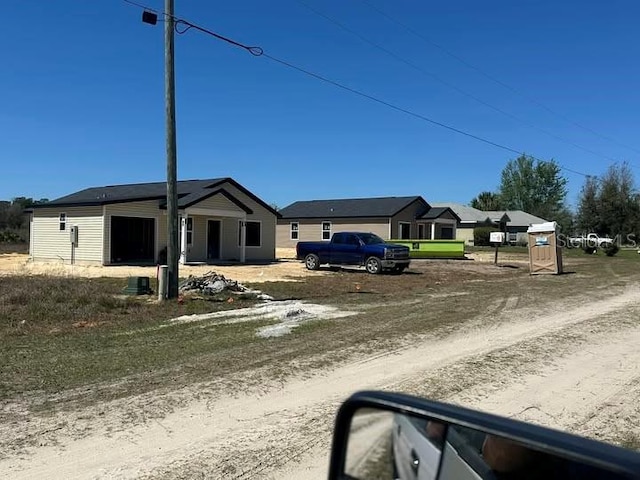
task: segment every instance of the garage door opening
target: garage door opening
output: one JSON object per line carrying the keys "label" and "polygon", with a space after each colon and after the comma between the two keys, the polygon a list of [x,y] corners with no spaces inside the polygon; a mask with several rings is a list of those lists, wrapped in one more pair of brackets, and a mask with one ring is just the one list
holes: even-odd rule
{"label": "garage door opening", "polygon": [[111,264],[155,264],[155,219],[151,218],[129,217],[111,216]]}

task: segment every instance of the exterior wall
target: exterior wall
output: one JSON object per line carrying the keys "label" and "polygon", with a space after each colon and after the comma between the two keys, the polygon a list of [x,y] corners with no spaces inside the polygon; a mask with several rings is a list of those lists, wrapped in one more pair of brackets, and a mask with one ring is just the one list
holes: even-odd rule
{"label": "exterior wall", "polygon": [[167,220],[166,211],[159,208],[160,200],[149,200],[151,201],[132,202],[112,204],[96,208],[104,208],[104,234],[103,238],[104,246],[103,248],[104,254],[103,264],[107,265],[111,263],[111,216],[117,216],[130,217],[155,218],[155,255],[157,260],[160,251],[167,246]]}
{"label": "exterior wall", "polygon": [[192,245],[187,245],[187,262],[206,262],[207,258],[207,225],[209,217],[198,215],[193,215],[193,224]]}
{"label": "exterior wall", "polygon": [[[102,207],[70,207],[40,208],[34,209],[30,239],[30,254],[34,261],[55,261],[70,265],[72,251],[70,237],[70,226],[78,226],[78,244],[74,251],[74,262],[79,264],[88,263],[102,263],[103,253],[103,228]],[[66,214],[66,227],[64,231],[59,230],[59,216],[62,212]]]}
{"label": "exterior wall", "polygon": [[[391,239],[399,239],[400,237],[399,223],[410,223],[410,238],[416,238],[418,233],[416,218],[423,213],[425,208],[423,203],[417,200],[416,200],[392,218],[391,233]],[[388,235],[385,239],[389,239]]]}
{"label": "exterior wall", "polygon": [[[272,212],[264,207],[260,204],[249,197],[232,185],[227,183],[223,187],[225,190],[251,209],[253,213],[246,216],[247,221],[261,221],[261,247],[246,247],[246,261],[270,261],[275,260],[276,256],[275,250],[276,244],[276,224],[277,216]],[[238,244],[238,230],[239,226],[238,219],[227,218],[223,221],[222,228],[223,241],[221,255],[228,255],[230,259],[240,259],[240,248]]]}
{"label": "exterior wall", "polygon": [[[203,208],[217,210],[233,211],[238,213],[238,215],[244,215],[244,211],[239,207],[227,198],[220,194],[218,194],[201,201],[191,207],[196,208]],[[248,200],[245,196],[240,197],[235,194],[232,194],[246,205],[245,200]],[[190,211],[187,207],[186,212]]]}
{"label": "exterior wall", "polygon": [[[331,222],[331,233],[343,231],[351,231],[372,232],[384,239],[389,240],[389,220],[386,218],[345,218],[341,219],[282,219],[278,220],[277,231],[277,244],[278,248],[294,248],[298,241],[322,241],[322,223],[326,221]],[[293,222],[299,222],[299,237],[296,241],[290,238],[290,224]]]}
{"label": "exterior wall", "polygon": [[475,225],[470,227],[463,224],[458,226],[456,230],[456,240],[464,240],[466,245],[474,245],[474,237],[473,233],[474,231]]}

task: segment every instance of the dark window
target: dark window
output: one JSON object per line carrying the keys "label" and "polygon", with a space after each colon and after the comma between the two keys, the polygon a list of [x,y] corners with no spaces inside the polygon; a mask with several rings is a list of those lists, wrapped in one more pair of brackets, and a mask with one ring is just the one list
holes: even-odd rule
{"label": "dark window", "polygon": [[442,227],[441,230],[441,238],[444,239],[453,239],[453,228],[451,227]]}
{"label": "dark window", "polygon": [[66,213],[60,213],[59,218],[59,230],[62,231],[66,230]]}
{"label": "dark window", "polygon": [[290,236],[291,240],[298,240],[299,238],[299,223],[297,222],[291,222],[290,227]]}
{"label": "dark window", "polygon": [[410,223],[406,223],[400,222],[399,225],[399,235],[400,239],[410,239],[411,237],[411,225]]}
{"label": "dark window", "polygon": [[186,226],[187,244],[192,246],[193,242],[193,219],[192,217],[188,217],[186,222]]}
{"label": "dark window", "polygon": [[[261,247],[261,222],[255,221],[246,221],[246,239],[245,237],[246,243],[244,244],[248,247]],[[241,226],[242,224],[240,223],[238,242],[239,247],[241,244],[241,239],[242,231]]]}
{"label": "dark window", "polygon": [[337,233],[333,236],[333,240],[332,240],[334,244],[344,244],[348,243],[346,237],[346,235],[341,233]]}
{"label": "dark window", "polygon": [[360,245],[360,241],[356,235],[351,234],[347,236],[346,243],[350,245],[354,245],[358,246]]}

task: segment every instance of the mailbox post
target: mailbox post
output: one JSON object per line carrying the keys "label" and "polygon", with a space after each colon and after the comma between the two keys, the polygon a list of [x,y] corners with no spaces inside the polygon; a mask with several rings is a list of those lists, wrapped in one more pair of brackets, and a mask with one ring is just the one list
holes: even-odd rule
{"label": "mailbox post", "polygon": [[500,244],[504,243],[505,237],[505,233],[503,232],[490,232],[490,243],[495,245],[495,251],[494,264],[497,264],[498,256],[498,251]]}

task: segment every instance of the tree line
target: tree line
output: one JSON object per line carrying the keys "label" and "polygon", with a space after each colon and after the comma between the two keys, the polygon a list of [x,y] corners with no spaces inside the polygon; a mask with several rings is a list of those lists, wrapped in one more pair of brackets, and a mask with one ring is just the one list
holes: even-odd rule
{"label": "tree line", "polygon": [[0,200],[0,242],[16,242],[28,240],[28,216],[24,211],[35,205],[46,203],[50,200],[43,198],[38,200],[28,197],[17,197],[9,201],[4,201]]}
{"label": "tree line", "polygon": [[587,176],[581,189],[575,211],[569,207],[567,201],[567,178],[562,175],[562,169],[554,160],[542,161],[523,154],[517,158],[510,160],[502,171],[499,186],[496,192],[487,191],[481,192],[470,202],[470,206],[482,210],[521,210],[549,221],[556,221],[565,234],[597,233],[597,235],[614,237],[620,235],[625,238],[629,235],[636,235],[640,233],[640,195],[636,189],[634,177],[629,164],[625,163],[611,165],[602,177]]}

